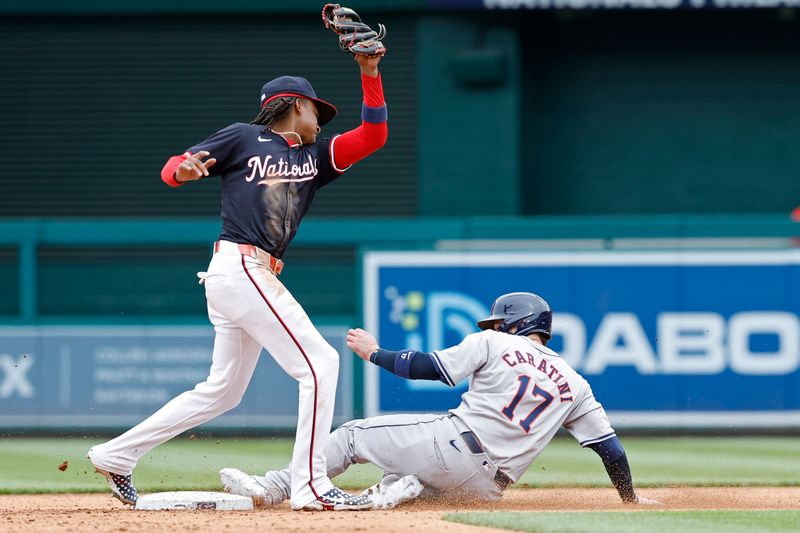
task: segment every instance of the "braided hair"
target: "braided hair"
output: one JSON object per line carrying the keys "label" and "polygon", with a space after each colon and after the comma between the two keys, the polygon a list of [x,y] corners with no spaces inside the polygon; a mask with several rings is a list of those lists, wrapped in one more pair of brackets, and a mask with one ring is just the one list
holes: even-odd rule
{"label": "braided hair", "polygon": [[259,113],[249,124],[262,125],[266,127],[261,131],[266,132],[269,128],[287,112],[298,98],[293,96],[285,96],[276,98],[268,103],[261,109]]}

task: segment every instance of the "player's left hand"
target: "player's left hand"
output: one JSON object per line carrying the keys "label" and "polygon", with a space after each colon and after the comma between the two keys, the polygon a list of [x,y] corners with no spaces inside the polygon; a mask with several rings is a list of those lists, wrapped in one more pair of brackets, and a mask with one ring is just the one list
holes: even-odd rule
{"label": "player's left hand", "polygon": [[182,183],[197,180],[209,176],[209,169],[217,162],[216,158],[209,158],[210,153],[207,151],[201,151],[196,154],[191,154],[187,151],[184,155],[186,159],[179,165],[175,172],[175,178],[177,182]]}
{"label": "player's left hand", "polygon": [[364,330],[359,328],[358,328],[348,330],[346,341],[347,346],[362,359],[369,362],[370,355],[378,348],[378,344],[374,336]]}

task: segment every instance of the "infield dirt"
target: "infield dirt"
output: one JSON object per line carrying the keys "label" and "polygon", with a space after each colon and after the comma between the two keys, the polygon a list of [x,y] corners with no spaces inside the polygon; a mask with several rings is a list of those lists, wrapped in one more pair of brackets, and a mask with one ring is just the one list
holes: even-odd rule
{"label": "infield dirt", "polygon": [[656,507],[629,506],[621,504],[614,489],[508,489],[502,501],[496,503],[429,500],[422,499],[389,511],[339,512],[292,512],[287,503],[274,508],[245,511],[134,511],[124,506],[109,494],[0,495],[0,531],[108,532],[113,531],[137,532],[243,530],[317,532],[371,531],[412,533],[416,531],[473,532],[501,531],[442,521],[441,516],[450,511],[583,511],[634,510],[638,511],[700,509],[781,509],[800,510],[800,487],[670,487],[639,490],[643,496],[660,500],[665,505]]}

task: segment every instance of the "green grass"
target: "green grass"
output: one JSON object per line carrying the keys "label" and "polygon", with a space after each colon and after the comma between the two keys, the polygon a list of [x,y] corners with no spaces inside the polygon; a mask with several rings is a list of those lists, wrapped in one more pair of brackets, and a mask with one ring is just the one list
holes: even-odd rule
{"label": "green grass", "polygon": [[[636,486],[693,485],[744,485],[759,486],[800,485],[800,437],[696,438],[629,438],[621,439],[628,453]],[[140,461],[134,475],[138,489],[144,491],[185,490],[219,490],[218,470],[225,467],[234,467],[253,473],[284,467],[291,458],[292,439],[199,438],[173,440],[158,447]],[[101,439],[54,438],[48,439],[8,438],[0,441],[0,493],[63,492],[90,492],[106,490],[105,481],[94,472],[84,453]],[[602,464],[595,452],[582,449],[571,439],[556,438],[518,483],[533,486],[611,486]],[[371,465],[357,465],[337,479],[337,484],[345,488],[364,488],[379,478],[379,470]],[[65,460],[70,464],[63,473],[57,467]]]}
{"label": "green grass", "polygon": [[[758,485],[767,486],[800,485],[800,437],[722,437],[620,438],[628,456],[635,482],[639,486],[690,485]],[[579,448],[571,439],[556,439],[544,451],[519,482],[539,486],[605,486],[609,482],[601,461],[593,451]]]}
{"label": "green grass", "polygon": [[[134,473],[134,480],[138,489],[144,492],[178,490],[217,490],[221,488],[218,473],[221,468],[233,467],[252,473],[262,474],[268,470],[286,467],[291,458],[292,440],[284,438],[243,439],[239,438],[205,439],[182,439],[170,441],[158,447],[141,459]],[[96,473],[85,455],[89,448],[102,440],[63,438],[42,439],[13,438],[0,440],[0,493],[93,492],[107,491],[106,480]],[[339,478],[343,487],[363,488],[377,481],[380,471],[372,465],[357,465]],[[57,467],[68,460],[68,468],[62,472]]]}
{"label": "green grass", "polygon": [[791,532],[800,530],[800,511],[650,511],[646,512],[560,512],[530,513],[526,512],[456,513],[444,515],[445,520],[466,524],[536,533],[610,533],[625,532],[672,533],[676,531],[683,533],[706,533],[712,531],[716,533]]}

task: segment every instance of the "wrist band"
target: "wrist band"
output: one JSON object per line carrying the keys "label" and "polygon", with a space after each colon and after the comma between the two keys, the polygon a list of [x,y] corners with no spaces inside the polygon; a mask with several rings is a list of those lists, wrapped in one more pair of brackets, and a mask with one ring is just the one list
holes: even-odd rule
{"label": "wrist band", "polygon": [[376,124],[380,124],[387,121],[388,115],[386,104],[380,107],[371,107],[362,102],[361,119],[366,122]]}
{"label": "wrist band", "polygon": [[369,361],[372,363],[375,363],[375,360],[378,354],[381,350],[380,346],[376,347],[369,357]]}

